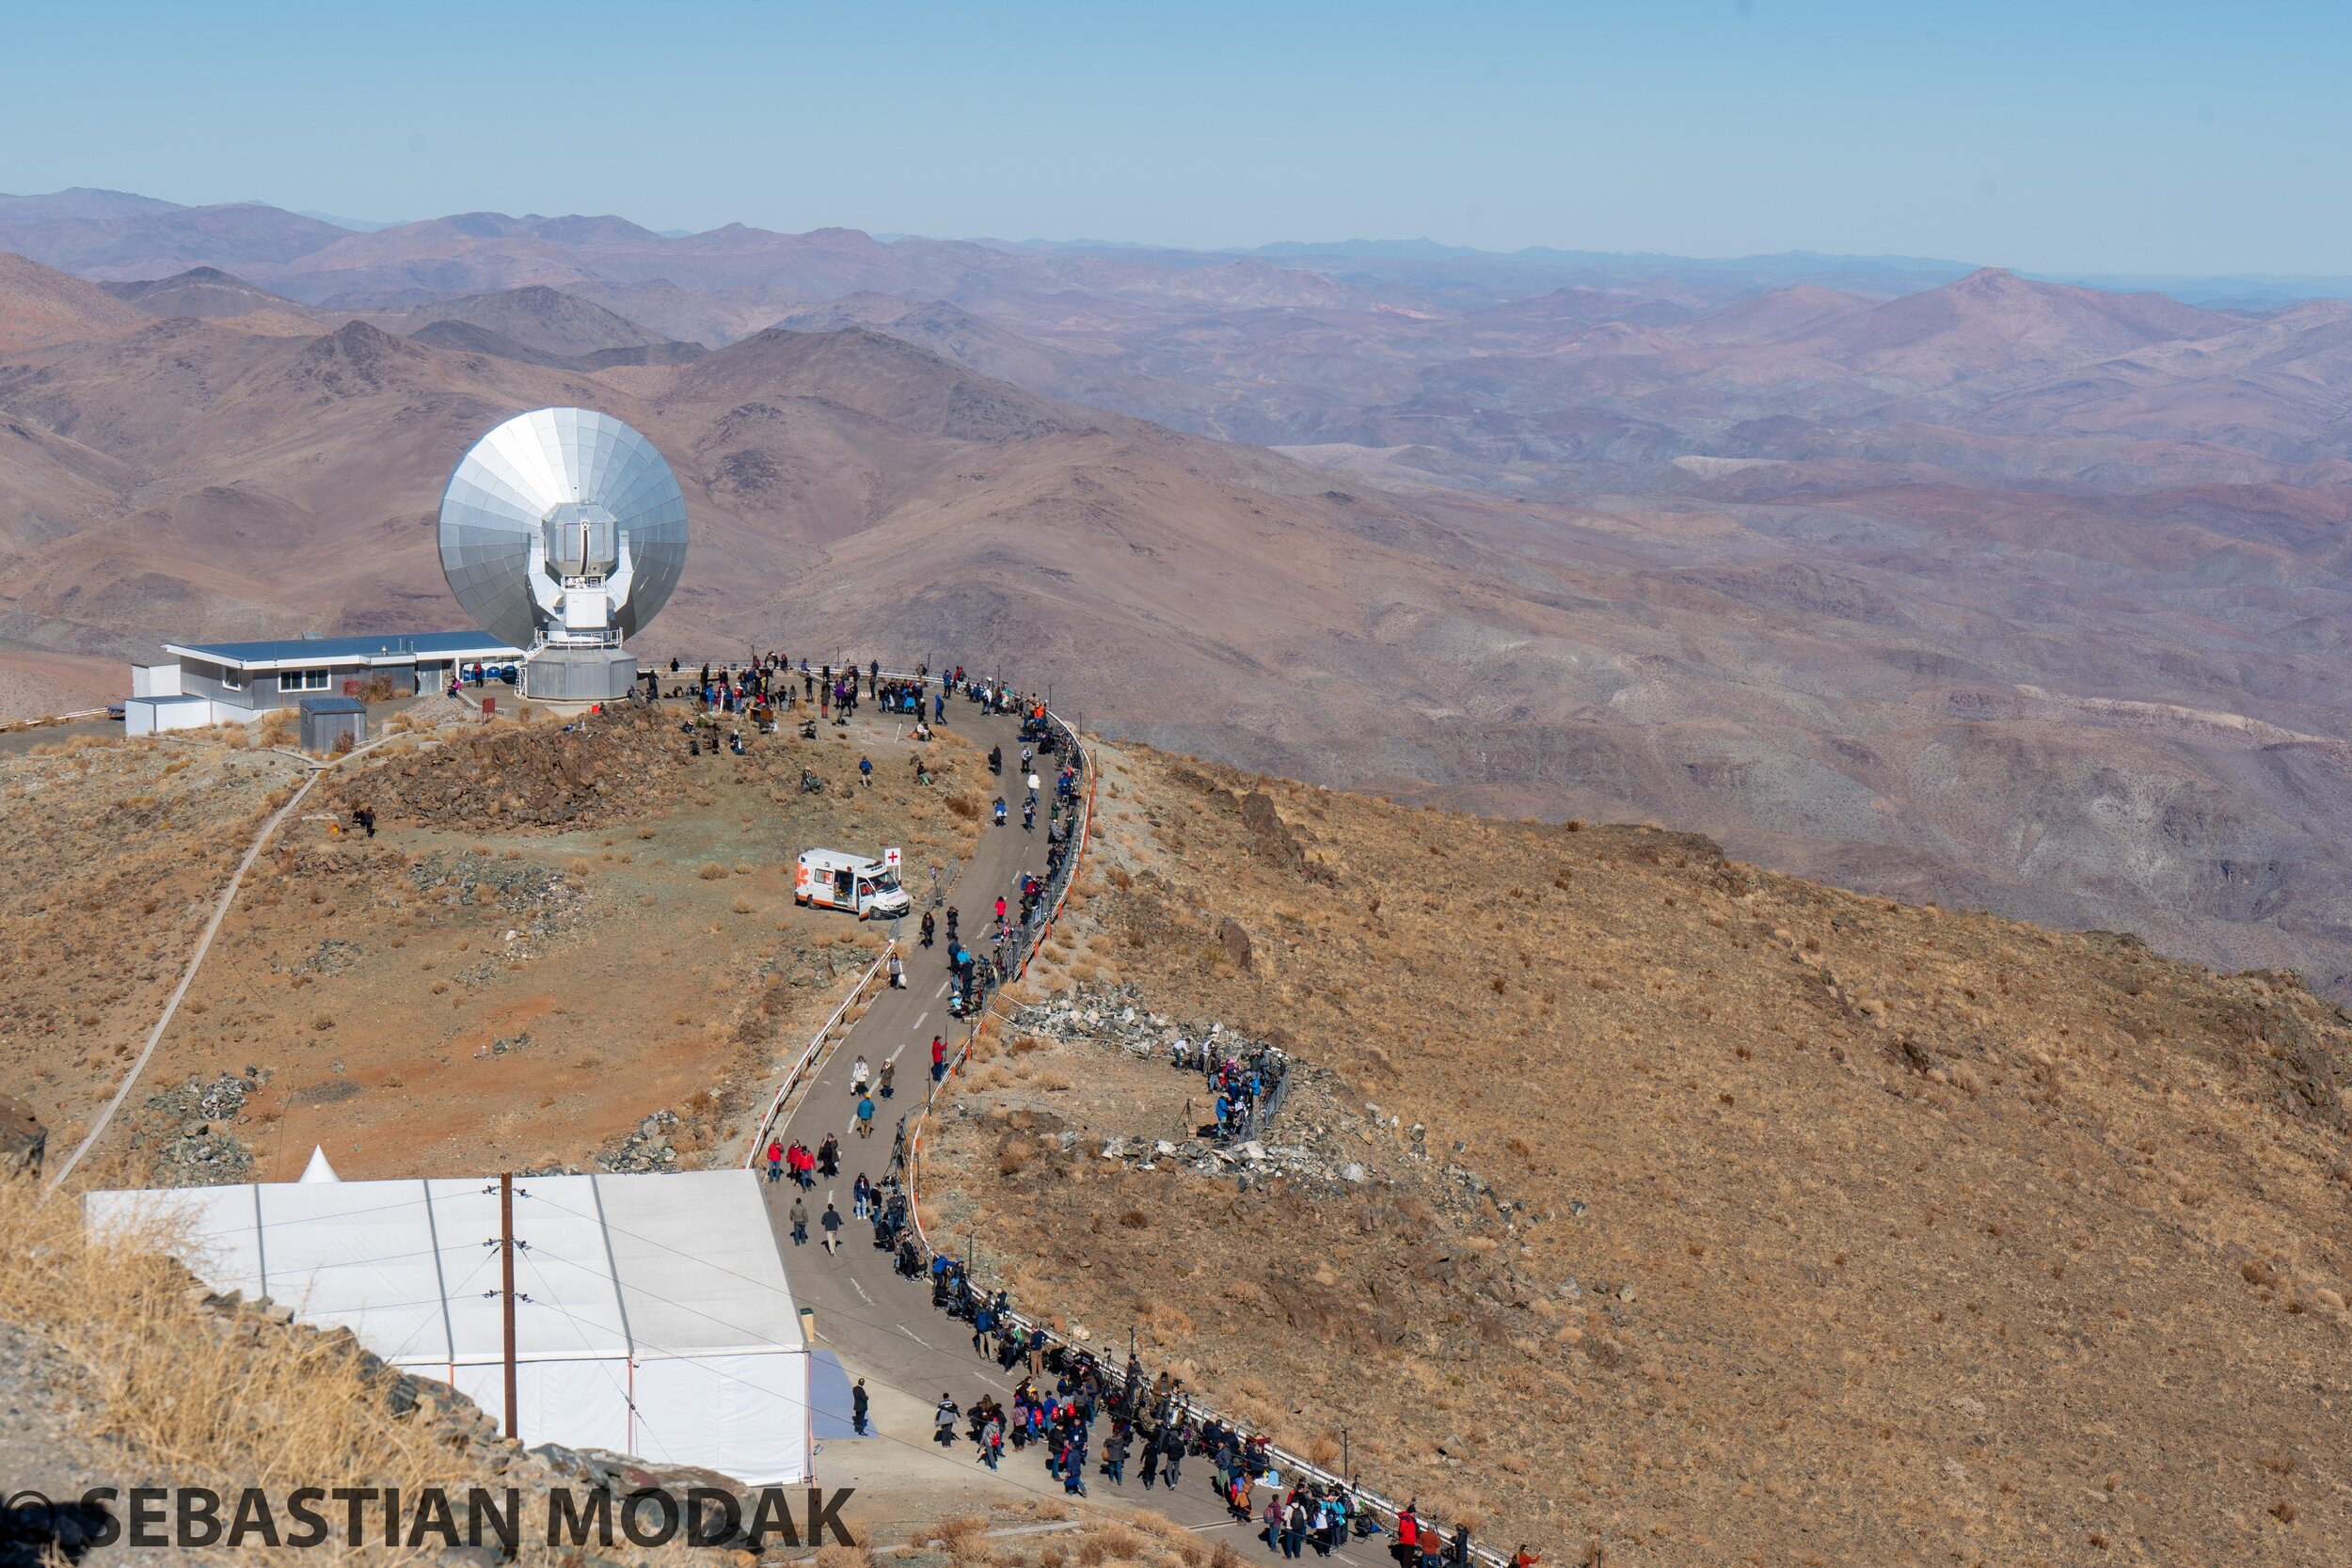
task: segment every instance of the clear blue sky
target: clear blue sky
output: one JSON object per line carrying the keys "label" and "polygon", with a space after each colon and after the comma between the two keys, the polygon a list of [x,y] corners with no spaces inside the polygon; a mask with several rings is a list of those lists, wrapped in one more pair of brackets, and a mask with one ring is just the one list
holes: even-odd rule
{"label": "clear blue sky", "polygon": [[852,226],[875,230],[1233,245],[1278,240],[1421,236],[1501,249],[1531,245],[1718,255],[1788,249],[1930,255],[2056,272],[2352,273],[2352,6],[2058,0],[1934,5],[1783,0],[1565,0],[1551,5],[1192,4],[633,4],[172,5],[19,7],[0,45],[0,189],[22,193],[87,183],[195,202],[251,198],[376,219],[473,211],[617,213],[656,228]]}

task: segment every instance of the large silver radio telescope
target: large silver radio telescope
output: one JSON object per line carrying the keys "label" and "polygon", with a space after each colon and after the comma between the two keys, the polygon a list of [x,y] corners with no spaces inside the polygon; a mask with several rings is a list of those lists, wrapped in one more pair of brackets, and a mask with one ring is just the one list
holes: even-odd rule
{"label": "large silver radio telescope", "polygon": [[593,410],[557,406],[516,415],[488,432],[460,459],[445,488],[437,531],[441,562],[452,592],[484,629],[530,654],[525,691],[537,697],[596,701],[624,695],[634,675],[634,660],[618,653],[623,640],[644,626],[665,603],[682,573],[689,540],[684,499],[671,468],[644,436],[622,421]]}

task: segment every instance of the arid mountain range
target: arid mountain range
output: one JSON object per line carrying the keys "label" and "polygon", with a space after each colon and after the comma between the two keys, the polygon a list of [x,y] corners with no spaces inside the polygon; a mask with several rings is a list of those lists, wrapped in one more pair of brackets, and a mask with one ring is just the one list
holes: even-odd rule
{"label": "arid mountain range", "polygon": [[1298,248],[1250,256],[720,231],[670,240],[618,219],[473,214],[358,234],[265,207],[186,208],[92,191],[1,200],[0,277],[0,681],[18,710],[120,687],[120,660],[151,638],[449,623],[429,525],[453,457],[496,418],[546,402],[594,403],[646,430],[681,473],[699,531],[689,577],[652,641],[711,657],[765,646],[1010,667],[1112,732],[1304,777],[1519,815],[1647,817],[1718,834],[1736,853],[1810,877],[2070,925],[2137,928],[2165,950],[2227,966],[2295,966],[2339,997],[2352,993],[2344,600],[2352,305],[2314,300],[2253,314],[1948,267],[1804,257],[1764,264]]}

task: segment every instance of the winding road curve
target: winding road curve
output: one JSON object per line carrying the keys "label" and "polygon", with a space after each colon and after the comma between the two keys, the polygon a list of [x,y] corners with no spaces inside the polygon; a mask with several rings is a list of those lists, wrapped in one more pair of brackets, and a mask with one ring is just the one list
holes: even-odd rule
{"label": "winding road curve", "polygon": [[[942,1389],[965,1407],[985,1391],[1009,1402],[1012,1385],[993,1361],[972,1353],[968,1327],[931,1308],[928,1283],[898,1275],[889,1254],[873,1248],[869,1225],[851,1217],[851,1190],[861,1170],[878,1181],[890,1167],[893,1128],[901,1115],[912,1122],[929,1086],[929,1046],[934,1033],[957,1042],[963,1026],[948,1016],[944,946],[927,950],[910,942],[904,948],[907,989],[879,990],[870,1007],[824,1060],[813,1084],[787,1116],[781,1136],[815,1149],[828,1133],[840,1137],[843,1155],[839,1178],[818,1179],[808,1196],[811,1241],[792,1247],[787,1216],[795,1190],[789,1183],[763,1184],[772,1223],[786,1251],[795,1298],[813,1311],[816,1339],[837,1357],[848,1373],[905,1395],[927,1410]],[[1089,1473],[1090,1499],[1151,1506],[1188,1528],[1230,1540],[1238,1552],[1279,1562],[1254,1531],[1235,1525],[1215,1492],[1214,1468],[1197,1457],[1186,1464],[1179,1490],[1141,1488],[1139,1460],[1132,1461],[1123,1489]],[[961,927],[967,936],[983,927],[999,892],[1017,904],[1016,883],[1025,872],[1043,873],[1045,833],[1022,832],[1016,813],[1006,828],[986,828],[948,897],[965,914]],[[849,1083],[851,1063],[862,1053],[877,1072],[884,1060],[898,1061],[895,1099],[879,1101],[872,1137],[858,1138]],[[979,746],[1003,745],[1009,759],[1019,752],[1018,725],[1012,718],[977,718],[965,706],[952,716],[953,726]],[[1016,1455],[1008,1448],[1004,1475],[1032,1490],[1060,1494],[1035,1449]],[[816,1223],[830,1194],[846,1221],[840,1252],[827,1256]],[[1373,1568],[1387,1558],[1375,1541],[1334,1552],[1333,1560],[1355,1568]],[[973,1466],[971,1445],[959,1441],[953,1460]],[[929,1440],[929,1430],[891,1437]]]}

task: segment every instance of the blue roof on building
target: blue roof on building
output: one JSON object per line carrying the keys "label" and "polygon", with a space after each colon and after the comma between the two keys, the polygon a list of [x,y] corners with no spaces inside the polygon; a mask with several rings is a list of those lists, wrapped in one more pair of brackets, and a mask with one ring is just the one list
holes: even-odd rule
{"label": "blue roof on building", "polygon": [[363,714],[367,711],[366,705],[357,698],[341,696],[319,698],[304,698],[298,705],[303,713],[315,715]]}
{"label": "blue roof on building", "polygon": [[413,655],[430,657],[520,657],[522,653],[485,631],[473,630],[397,634],[371,634],[197,644],[166,643],[166,650],[235,666],[345,661],[356,659],[395,659]]}

